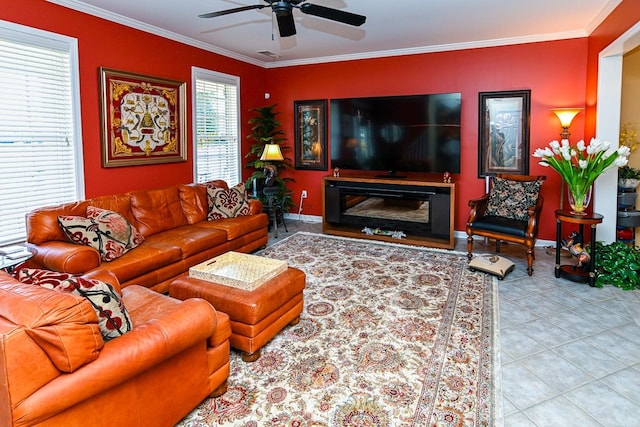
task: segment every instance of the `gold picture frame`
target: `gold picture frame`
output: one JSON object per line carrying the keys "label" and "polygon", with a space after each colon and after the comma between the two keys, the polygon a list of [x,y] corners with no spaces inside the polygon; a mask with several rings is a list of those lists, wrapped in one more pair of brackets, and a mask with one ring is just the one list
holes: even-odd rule
{"label": "gold picture frame", "polygon": [[114,167],[165,163],[186,161],[186,117],[185,113],[186,83],[100,67],[102,167]]}

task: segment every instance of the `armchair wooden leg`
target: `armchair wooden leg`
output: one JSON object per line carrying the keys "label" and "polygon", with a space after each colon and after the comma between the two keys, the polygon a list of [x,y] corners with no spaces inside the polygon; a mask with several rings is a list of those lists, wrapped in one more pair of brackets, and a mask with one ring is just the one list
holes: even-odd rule
{"label": "armchair wooden leg", "polygon": [[467,239],[468,259],[471,260],[473,256],[472,255],[473,242],[473,238],[472,236],[468,236]]}
{"label": "armchair wooden leg", "polygon": [[498,239],[496,239],[496,243],[495,245],[497,254],[498,253],[500,253],[501,249],[501,241]]}
{"label": "armchair wooden leg", "polygon": [[527,247],[527,261],[528,265],[527,272],[529,276],[532,276],[533,271],[532,264],[533,266],[533,261],[535,257],[534,254],[534,248],[532,247]]}

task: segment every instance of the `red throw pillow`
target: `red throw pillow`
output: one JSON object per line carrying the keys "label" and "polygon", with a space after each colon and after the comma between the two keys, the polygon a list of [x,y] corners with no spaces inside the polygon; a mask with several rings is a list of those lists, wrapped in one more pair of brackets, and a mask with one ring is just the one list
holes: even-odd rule
{"label": "red throw pillow", "polygon": [[71,274],[41,269],[25,268],[21,268],[14,273],[16,279],[21,282],[27,284],[34,284],[49,289],[53,289],[59,285],[64,281],[74,277]]}

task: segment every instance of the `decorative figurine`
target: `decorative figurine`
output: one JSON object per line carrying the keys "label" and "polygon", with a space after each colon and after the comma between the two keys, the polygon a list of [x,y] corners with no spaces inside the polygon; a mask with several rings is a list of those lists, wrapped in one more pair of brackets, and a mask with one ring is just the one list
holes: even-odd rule
{"label": "decorative figurine", "polygon": [[443,176],[443,182],[446,183],[451,183],[452,180],[450,172],[446,171]]}
{"label": "decorative figurine", "polygon": [[567,238],[562,240],[562,247],[568,250],[571,255],[577,258],[577,262],[576,267],[581,268],[588,268],[591,259],[589,254],[582,246],[582,236],[577,231],[573,231]]}
{"label": "decorative figurine", "polygon": [[333,176],[335,177],[339,177],[340,176],[340,172],[339,168],[336,167],[333,172]]}

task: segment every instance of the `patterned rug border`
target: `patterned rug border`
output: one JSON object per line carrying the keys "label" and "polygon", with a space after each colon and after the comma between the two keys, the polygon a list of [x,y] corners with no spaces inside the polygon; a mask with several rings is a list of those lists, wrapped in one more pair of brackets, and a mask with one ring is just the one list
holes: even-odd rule
{"label": "patterned rug border", "polygon": [[[504,427],[502,380],[500,336],[499,309],[498,280],[496,276],[491,276],[492,290],[492,299],[493,311],[492,315],[493,367],[493,376],[492,380],[493,390],[493,418],[495,427]],[[458,255],[466,257],[466,252],[444,249],[418,246],[401,243],[397,243],[332,235],[303,231],[299,231],[271,245],[274,246],[282,244],[298,235],[305,235],[330,239],[343,240],[361,243],[365,243],[409,248],[421,251],[430,252],[437,252]]]}

